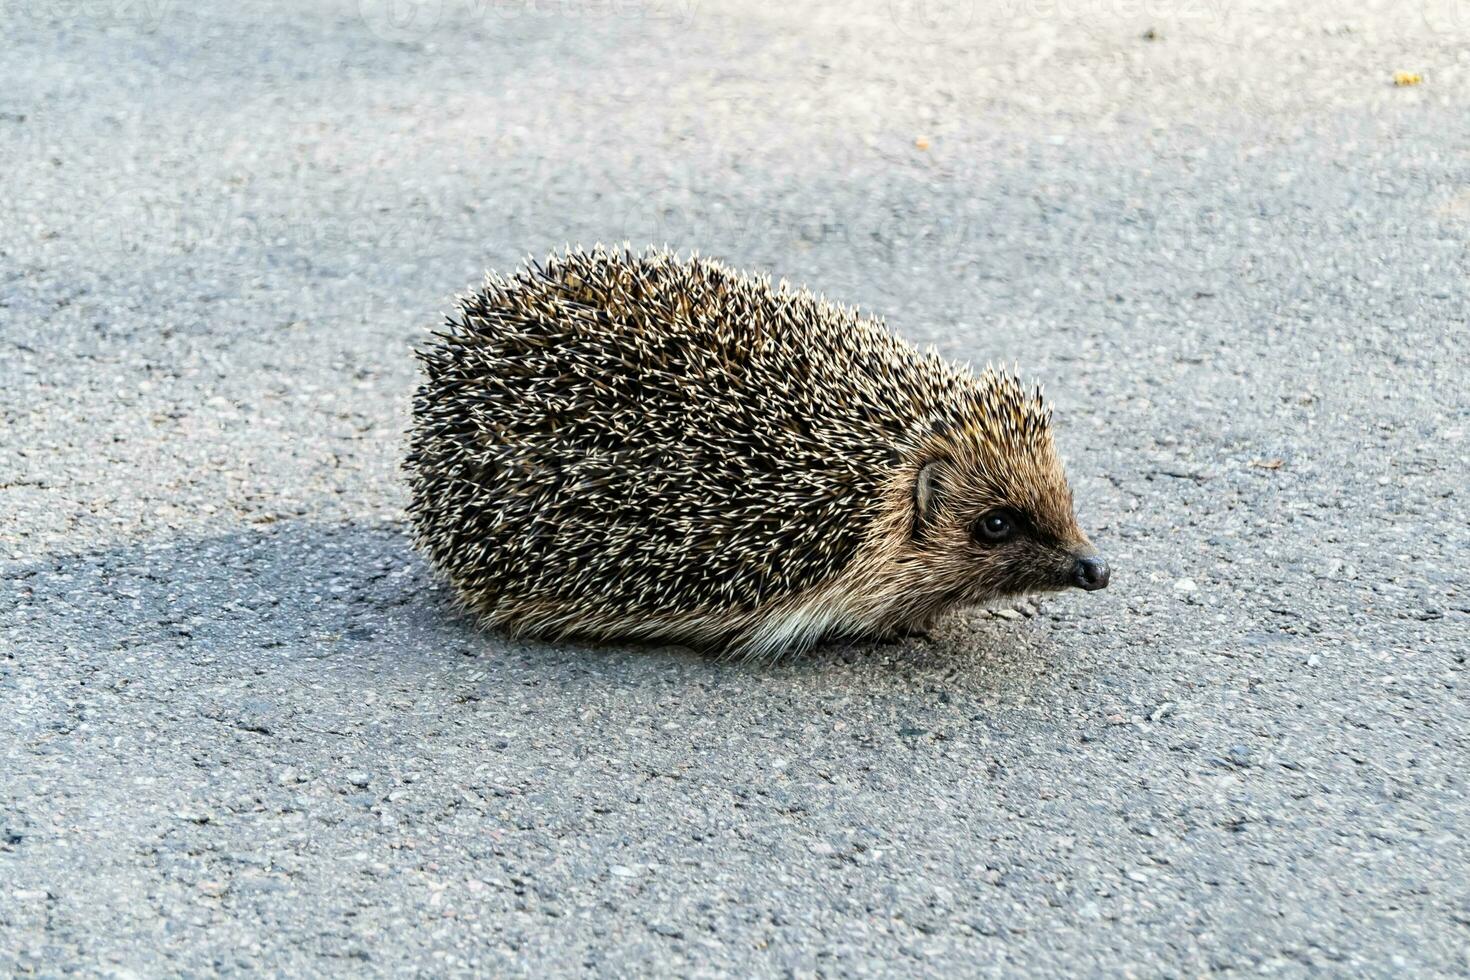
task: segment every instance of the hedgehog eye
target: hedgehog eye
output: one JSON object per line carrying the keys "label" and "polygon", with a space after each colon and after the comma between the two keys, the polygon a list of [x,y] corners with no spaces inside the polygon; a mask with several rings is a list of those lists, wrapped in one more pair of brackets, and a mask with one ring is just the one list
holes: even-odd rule
{"label": "hedgehog eye", "polygon": [[1003,543],[1011,539],[1016,531],[1016,522],[1012,514],[1005,510],[995,510],[983,514],[975,523],[972,533],[973,538],[979,543],[990,545]]}

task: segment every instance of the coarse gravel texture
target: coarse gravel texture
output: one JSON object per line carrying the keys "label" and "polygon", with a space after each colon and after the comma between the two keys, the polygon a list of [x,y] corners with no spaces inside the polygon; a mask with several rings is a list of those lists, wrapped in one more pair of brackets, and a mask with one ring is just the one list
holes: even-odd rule
{"label": "coarse gravel texture", "polygon": [[[179,974],[1181,975],[1212,971],[1389,976],[1470,971],[1467,443],[1470,369],[1470,6],[1460,3],[865,2],[717,4],[687,0],[347,0],[313,3],[0,2],[0,783],[0,973]],[[1114,562],[1108,591],[1048,598],[1034,615],[952,617],[929,643],[828,648],[772,667],[721,663],[687,653],[510,642],[467,623],[406,541],[399,462],[416,370],[410,348],[481,272],[569,242],[626,241],[697,249],[884,313],[895,330],[961,359],[1013,361],[1048,386],[1084,523]]]}

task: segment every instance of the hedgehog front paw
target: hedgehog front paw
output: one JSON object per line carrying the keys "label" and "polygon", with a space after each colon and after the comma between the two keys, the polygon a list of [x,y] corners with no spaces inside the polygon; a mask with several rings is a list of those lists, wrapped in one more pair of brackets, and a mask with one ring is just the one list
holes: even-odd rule
{"label": "hedgehog front paw", "polygon": [[926,621],[902,623],[885,630],[875,638],[875,642],[885,645],[895,645],[914,640],[926,643],[933,642],[931,623]]}
{"label": "hedgehog front paw", "polygon": [[988,617],[1010,620],[1016,620],[1024,618],[1033,618],[1041,614],[1042,609],[1040,596],[1031,595],[986,608],[984,612]]}

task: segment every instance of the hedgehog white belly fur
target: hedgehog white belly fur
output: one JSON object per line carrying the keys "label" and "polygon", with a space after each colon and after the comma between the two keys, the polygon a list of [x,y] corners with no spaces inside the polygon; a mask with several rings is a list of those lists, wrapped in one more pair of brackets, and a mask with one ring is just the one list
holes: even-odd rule
{"label": "hedgehog white belly fur", "polygon": [[1013,375],[949,364],[898,339],[878,320],[782,283],[737,272],[717,262],[653,249],[643,252],[568,250],[463,297],[444,329],[419,354],[427,374],[415,397],[408,470],[415,538],[468,606],[494,626],[529,636],[669,641],[750,656],[775,655],[836,637],[863,638],[923,627],[944,610],[1034,591],[1106,585],[1108,570],[1077,525],[1039,389],[1026,390]]}

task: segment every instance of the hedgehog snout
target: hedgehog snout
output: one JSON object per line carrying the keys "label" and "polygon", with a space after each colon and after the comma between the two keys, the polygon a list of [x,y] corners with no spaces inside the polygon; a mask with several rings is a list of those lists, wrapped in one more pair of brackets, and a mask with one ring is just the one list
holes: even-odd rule
{"label": "hedgehog snout", "polygon": [[1072,585],[1087,591],[1095,591],[1105,588],[1108,584],[1110,576],[1110,569],[1105,559],[1097,555],[1088,555],[1075,558],[1072,574]]}

